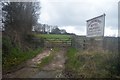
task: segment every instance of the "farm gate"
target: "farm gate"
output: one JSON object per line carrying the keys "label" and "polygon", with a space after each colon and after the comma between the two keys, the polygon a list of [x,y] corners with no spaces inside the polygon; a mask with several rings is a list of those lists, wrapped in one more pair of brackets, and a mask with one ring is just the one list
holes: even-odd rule
{"label": "farm gate", "polygon": [[72,44],[72,39],[71,38],[63,39],[65,38],[60,38],[48,39],[44,38],[44,46],[47,47],[70,47]]}

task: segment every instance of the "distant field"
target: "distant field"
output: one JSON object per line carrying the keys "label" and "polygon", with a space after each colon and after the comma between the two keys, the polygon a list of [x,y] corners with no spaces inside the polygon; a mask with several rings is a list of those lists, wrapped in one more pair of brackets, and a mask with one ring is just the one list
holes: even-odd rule
{"label": "distant field", "polygon": [[72,37],[70,35],[66,35],[54,34],[35,34],[36,37],[40,38],[53,39],[57,39],[55,38],[62,39],[68,39]]}
{"label": "distant field", "polygon": [[[71,39],[72,41],[71,36],[72,35],[67,35],[53,34],[35,34],[35,37],[39,38],[43,38],[47,41],[51,43],[55,46],[56,45],[65,45],[70,46],[71,44]],[[47,46],[49,45],[48,43]]]}

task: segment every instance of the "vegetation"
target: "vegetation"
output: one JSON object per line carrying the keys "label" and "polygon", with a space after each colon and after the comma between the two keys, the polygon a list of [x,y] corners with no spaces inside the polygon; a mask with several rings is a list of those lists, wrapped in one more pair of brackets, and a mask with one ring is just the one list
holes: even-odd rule
{"label": "vegetation", "polygon": [[77,50],[74,48],[69,48],[66,55],[67,57],[67,62],[66,60],[67,64],[66,62],[66,68],[69,70],[76,70],[77,71],[79,67],[80,64],[76,57],[77,57]]}
{"label": "vegetation", "polygon": [[2,57],[3,67],[3,71],[5,71],[10,70],[15,68],[13,67],[15,67],[23,62],[25,62],[25,61],[34,57],[38,54],[43,50],[43,48],[39,48],[35,49],[36,50],[31,49],[27,51],[25,51],[21,50],[19,46],[15,45],[13,47],[12,42],[10,39],[4,39],[3,42],[3,50]]}
{"label": "vegetation", "polygon": [[53,43],[57,42],[56,43],[62,42],[60,43],[64,42],[68,42],[68,44],[71,40],[71,36],[69,35],[62,35],[58,34],[60,35],[54,34],[37,34],[34,36],[41,39],[45,39],[49,41],[50,42],[55,42]]}
{"label": "vegetation", "polygon": [[40,38],[53,39],[57,39],[55,38],[62,39],[68,39],[72,37],[70,35],[66,35],[54,34],[35,34],[36,37]]}
{"label": "vegetation", "polygon": [[61,30],[57,27],[58,28],[52,29],[51,33],[54,34],[61,34]]}
{"label": "vegetation", "polygon": [[46,44],[48,45],[49,47],[49,44],[47,44],[48,43],[52,44],[52,46],[59,45],[60,46],[61,44],[61,46],[65,44],[70,45],[71,45],[71,41],[72,39],[70,35],[62,35],[58,34],[60,35],[54,34],[35,34],[35,38],[36,37],[40,39],[43,39],[47,41]]}
{"label": "vegetation", "polygon": [[86,51],[81,51],[77,52],[77,50],[73,48],[69,48],[71,49],[68,49],[68,51],[66,55],[67,57],[67,61],[65,65],[66,67],[66,71],[70,71],[72,73],[70,74],[75,74],[75,77],[82,77],[80,76],[87,78],[104,78],[117,77],[118,70],[117,69],[117,55],[116,53],[112,53],[103,51],[88,51],[90,52]]}
{"label": "vegetation", "polygon": [[41,63],[37,64],[37,65],[39,68],[40,69],[47,64],[49,64],[54,58],[55,53],[59,51],[59,48],[53,48],[53,49],[50,53],[49,55],[42,59]]}
{"label": "vegetation", "polygon": [[39,12],[38,12],[40,9],[39,3],[35,2],[3,2],[2,5],[2,13],[4,14],[3,17],[3,24],[4,22],[3,30],[4,28],[3,36],[8,37],[13,41],[13,44],[15,44],[19,45],[20,48],[26,50],[28,48],[28,44],[29,44],[25,39],[25,37],[29,34],[31,34],[32,26],[33,26],[37,23],[38,15],[39,17]]}
{"label": "vegetation", "polygon": [[2,49],[0,49],[0,72],[2,69]]}
{"label": "vegetation", "polygon": [[0,71],[2,67],[1,68],[2,64],[2,36],[0,32]]}
{"label": "vegetation", "polygon": [[[39,14],[40,7],[38,2],[2,2],[2,12],[4,15],[2,16],[3,18],[2,22],[4,23],[3,27],[2,27],[4,31],[2,33],[2,55],[3,73],[5,70],[5,72],[15,68],[15,67],[28,59],[29,59],[35,56],[39,53],[41,52],[42,48],[38,47],[34,47],[35,45],[39,43],[36,41],[34,41],[31,39],[35,37],[32,34],[32,26],[36,25]],[[40,45],[43,43],[41,42],[38,44]]]}
{"label": "vegetation", "polygon": [[6,31],[10,33],[11,33],[14,31],[10,32],[12,30],[17,31],[19,31],[19,33],[26,33],[31,31],[32,30],[32,26],[36,24],[37,22],[37,21],[39,14],[40,7],[38,2],[3,2],[2,4],[3,8],[2,6],[2,10],[4,14],[3,17],[5,18],[3,19],[5,31]]}
{"label": "vegetation", "polygon": [[[37,23],[40,8],[39,3],[33,2],[3,2],[2,5],[3,20],[1,21],[5,24],[4,25],[2,28],[4,29],[2,38],[0,35],[0,42],[2,41],[2,50],[0,48],[0,52],[2,52],[2,61],[1,60],[1,55],[0,58],[0,62],[3,62],[2,64],[3,68],[3,73],[13,69],[15,68],[22,63],[29,59],[33,58],[43,50],[44,40],[42,39],[47,39],[46,44],[48,40],[49,41],[60,42],[63,44],[62,41],[68,42],[68,44],[72,40],[71,35],[62,35],[63,33],[65,34],[69,34],[71,33],[67,33],[65,30],[61,30],[58,28],[53,29],[51,33],[53,33],[54,34],[32,34],[32,27],[36,25]],[[113,46],[111,44],[110,46],[110,50],[111,48],[112,52],[102,51],[87,51],[89,50],[83,51],[79,51],[74,48],[70,48],[67,50],[66,57],[67,57],[65,65],[65,71],[70,71],[71,74],[76,74],[73,76],[77,77],[94,78],[101,78],[120,77],[120,53],[118,58],[118,54],[114,52],[114,48],[112,51]],[[40,69],[47,64],[49,64],[53,59],[55,54],[59,49],[54,48],[51,52],[50,55],[42,59],[41,63],[38,64],[38,65]],[[38,31],[38,28],[37,27],[35,31],[38,32],[42,30],[39,29],[42,29],[40,26]],[[42,26],[44,27],[43,29],[43,33],[46,33],[45,30],[45,25]],[[34,40],[32,40],[36,38],[39,38],[39,40]],[[48,28],[48,33],[49,33],[50,30]],[[1,65],[0,67],[1,69]]]}

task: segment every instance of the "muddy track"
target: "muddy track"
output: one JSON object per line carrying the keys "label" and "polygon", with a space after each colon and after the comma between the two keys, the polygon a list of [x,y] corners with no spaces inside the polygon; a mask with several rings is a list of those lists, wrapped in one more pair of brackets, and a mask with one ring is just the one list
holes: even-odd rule
{"label": "muddy track", "polygon": [[34,76],[34,78],[64,78],[63,72],[65,68],[64,64],[65,62],[65,57],[66,49],[62,48],[61,48],[59,52],[55,53],[54,60],[53,58],[52,62],[42,68],[42,69],[39,73]]}
{"label": "muddy track", "polygon": [[39,54],[35,57],[32,59],[27,61],[24,68],[23,68],[12,73],[11,73],[4,75],[3,74],[3,78],[50,78],[61,77],[58,75],[61,75],[61,73],[64,69],[65,58],[64,55],[66,53],[66,49],[62,48],[61,48],[59,52],[56,52],[54,58],[50,63],[46,65],[45,65],[40,71],[36,65],[37,64],[41,62],[41,58],[42,59],[50,54],[51,50],[49,49],[44,50],[43,52]]}

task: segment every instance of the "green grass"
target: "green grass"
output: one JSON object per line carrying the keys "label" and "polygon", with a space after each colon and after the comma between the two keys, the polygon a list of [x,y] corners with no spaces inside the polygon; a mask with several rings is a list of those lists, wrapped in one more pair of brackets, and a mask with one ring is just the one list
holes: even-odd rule
{"label": "green grass", "polygon": [[53,48],[53,49],[50,54],[50,55],[45,57],[45,58],[42,59],[41,63],[38,63],[37,65],[39,68],[40,69],[51,62],[54,58],[55,53],[59,51],[59,48]]}
{"label": "green grass", "polygon": [[17,66],[23,62],[25,62],[25,61],[34,57],[42,51],[44,49],[40,48],[35,50],[31,50],[27,52],[23,52],[19,50],[18,51],[15,47],[12,51],[13,52],[5,57],[3,57],[3,62],[2,60],[3,64],[3,70],[8,70],[12,69]]}
{"label": "green grass", "polygon": [[49,63],[53,60],[53,54],[50,54],[50,55],[42,59],[42,62],[36,65],[40,68],[38,69],[40,69],[45,65]]}
{"label": "green grass", "polygon": [[35,34],[36,37],[40,38],[53,39],[57,38],[60,39],[68,39],[72,37],[70,35],[66,35],[54,34]]}
{"label": "green grass", "polygon": [[32,49],[30,49],[26,51],[21,50],[19,46],[16,44],[17,45],[13,45],[11,40],[10,39],[10,38],[5,37],[4,36],[3,41],[2,45],[3,43],[2,57],[2,63],[3,69],[4,71],[8,71],[15,68],[16,67],[20,64],[24,62],[29,59],[33,58],[34,57],[38,54],[44,49],[42,48],[38,48],[34,50]]}
{"label": "green grass", "polygon": [[[75,74],[76,77],[79,77],[81,75],[87,78],[104,78],[117,77],[116,75],[118,71],[117,68],[117,55],[118,54],[104,51],[86,51],[88,50],[84,51],[78,51],[74,48],[69,48],[66,55],[67,57],[67,61],[65,65],[65,66],[68,72],[69,71],[74,72],[78,74]],[[71,73],[73,74],[75,73]]]}
{"label": "green grass", "polygon": [[70,45],[71,43],[71,41],[72,39],[70,35],[66,35],[56,34],[34,34],[35,37],[46,40],[47,41],[48,41],[53,44],[53,43],[57,44],[57,43],[61,44],[66,43]]}
{"label": "green grass", "polygon": [[69,71],[73,70],[77,71],[77,70],[80,66],[80,62],[78,61],[76,55],[77,57],[77,50],[74,48],[69,48],[66,54],[67,58],[67,64],[65,65],[66,67]]}

